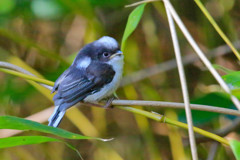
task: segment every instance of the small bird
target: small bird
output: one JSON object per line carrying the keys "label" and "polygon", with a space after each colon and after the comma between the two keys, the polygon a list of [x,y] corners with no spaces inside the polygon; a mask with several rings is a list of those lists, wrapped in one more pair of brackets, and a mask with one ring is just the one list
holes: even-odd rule
{"label": "small bird", "polygon": [[[56,92],[53,98],[55,106],[54,112],[48,120],[49,122],[48,126],[58,127],[67,109],[79,102],[97,102],[112,95],[119,85],[122,76],[123,68],[123,54],[120,49],[118,43],[114,38],[107,36],[103,36],[103,37],[93,42],[86,45],[81,49],[70,67],[62,73],[62,74],[56,81],[52,90],[52,93]],[[110,101],[113,99],[109,99]]]}

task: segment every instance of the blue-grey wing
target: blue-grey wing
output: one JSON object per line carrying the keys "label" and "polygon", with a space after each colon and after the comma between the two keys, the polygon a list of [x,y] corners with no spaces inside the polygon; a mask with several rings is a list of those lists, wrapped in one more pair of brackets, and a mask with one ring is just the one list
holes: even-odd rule
{"label": "blue-grey wing", "polygon": [[68,69],[64,71],[55,82],[51,93],[53,93],[58,89],[59,85],[64,79],[66,76],[70,71],[70,69]]}
{"label": "blue-grey wing", "polygon": [[60,106],[59,110],[65,110],[70,107],[77,103],[77,102],[81,101],[87,96],[97,90],[99,85],[96,82],[95,84],[94,78],[90,78],[84,74],[79,70],[74,68],[71,68],[71,72],[67,73],[62,81],[60,78],[61,83],[58,85],[57,92],[54,96],[53,99],[55,103],[55,106]]}
{"label": "blue-grey wing", "polygon": [[80,69],[73,66],[72,66],[56,81],[57,85],[56,89],[54,89],[58,91],[57,92],[53,99],[55,102],[55,106],[61,105],[59,109],[61,110],[65,110],[80,101],[81,101],[89,95],[94,93],[98,91],[106,84],[110,83],[112,80],[115,73],[111,66],[105,64],[99,63],[91,63],[91,64],[87,69],[83,70]]}
{"label": "blue-grey wing", "polygon": [[61,75],[55,83],[53,90],[54,91],[52,92],[57,91],[53,98],[56,107],[54,112],[50,118],[49,119],[49,125],[52,126],[57,127],[61,121],[62,118],[65,112],[65,110],[74,105],[80,101],[81,101],[89,95],[94,93],[98,91],[106,84],[110,83],[112,80],[115,73],[111,67],[107,65],[103,64],[94,64],[93,62],[92,66],[85,70],[84,71],[73,66],[72,66]]}
{"label": "blue-grey wing", "polygon": [[57,127],[60,123],[65,113],[66,109],[74,105],[80,101],[82,101],[85,97],[93,92],[94,89],[96,85],[92,79],[90,79],[84,75],[78,70],[76,70],[73,68],[69,68],[70,71],[68,71],[64,74],[56,81],[55,86],[56,86],[53,91],[57,91],[53,98],[55,106],[55,108],[54,112],[49,119],[49,126]]}

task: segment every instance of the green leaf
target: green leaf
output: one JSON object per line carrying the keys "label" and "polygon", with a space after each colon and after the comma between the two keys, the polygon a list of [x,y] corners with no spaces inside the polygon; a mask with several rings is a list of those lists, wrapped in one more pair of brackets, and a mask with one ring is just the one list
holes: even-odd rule
{"label": "green leaf", "polygon": [[231,90],[232,94],[238,98],[239,100],[240,98],[240,71],[233,71],[235,72],[230,72],[229,74],[222,76],[222,77],[226,83],[227,83]]}
{"label": "green leaf", "polygon": [[146,3],[142,4],[135,8],[131,13],[128,18],[128,19],[124,33],[122,40],[121,50],[124,51],[125,44],[127,39],[132,33],[136,28],[142,16]]}
{"label": "green leaf", "polygon": [[67,131],[59,128],[56,128],[45,125],[32,121],[21,118],[10,116],[0,116],[0,129],[8,129],[27,130],[32,130],[41,132],[45,133],[49,133],[63,138],[72,139],[95,139],[105,141],[110,140],[108,139],[104,139],[92,137],[85,136]]}
{"label": "green leaf", "polygon": [[0,148],[6,148],[11,147],[24,145],[37,144],[48,142],[62,142],[59,140],[54,138],[42,136],[16,136],[14,137],[0,138]]}
{"label": "green leaf", "polygon": [[0,3],[0,14],[5,14],[11,12],[14,8],[16,4],[14,3],[17,3],[13,0],[1,0]]}
{"label": "green leaf", "polygon": [[235,89],[240,88],[240,71],[234,71],[236,72],[232,72],[226,75],[222,76],[222,77],[226,83],[227,83],[230,88],[231,89]]}
{"label": "green leaf", "polygon": [[239,160],[240,160],[240,142],[236,140],[230,140],[229,143],[230,141],[230,146],[234,154],[236,159]]}
{"label": "green leaf", "polygon": [[0,148],[5,148],[18,146],[34,144],[37,144],[49,142],[59,142],[63,143],[69,147],[71,149],[77,152],[80,157],[82,157],[81,156],[77,149],[68,143],[65,142],[58,139],[44,136],[16,136],[14,137],[0,138]]}
{"label": "green leaf", "polygon": [[231,93],[239,99],[240,99],[240,89],[238,88],[239,89],[235,89],[231,90]]}

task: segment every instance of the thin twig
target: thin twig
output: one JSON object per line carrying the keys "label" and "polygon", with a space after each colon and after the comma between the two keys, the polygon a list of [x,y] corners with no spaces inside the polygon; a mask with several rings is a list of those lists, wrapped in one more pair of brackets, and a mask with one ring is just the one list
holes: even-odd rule
{"label": "thin twig", "polygon": [[229,39],[224,33],[212,17],[204,6],[201,2],[200,0],[195,0],[196,3],[206,17],[218,33],[226,43],[232,50],[235,55],[238,59],[239,61],[240,59],[240,54],[235,47],[234,47]]}
{"label": "thin twig", "polygon": [[[115,100],[111,103],[115,106],[143,106],[152,107],[169,108],[180,109],[184,109],[184,103],[165,102],[157,101],[152,101],[132,100]],[[220,113],[237,116],[240,116],[240,112],[236,110],[222,108],[218,107],[209,106],[205,105],[191,104],[190,103],[191,109],[196,110],[206,111]],[[51,114],[54,108],[54,106],[53,106],[25,118],[27,119],[37,121],[37,122],[42,123],[46,122],[49,117]],[[234,120],[232,124],[228,126],[223,129],[216,131],[214,133],[220,136],[224,136],[235,129],[240,126],[240,118]],[[0,138],[10,136],[12,136],[21,132],[13,130],[0,130]],[[200,142],[205,141],[209,141],[210,139],[203,136],[197,136],[196,139]],[[74,106],[79,107],[83,105],[90,106],[86,103],[79,103]],[[95,107],[99,107],[101,105],[96,104]]]}
{"label": "thin twig", "polygon": [[[1,68],[5,68],[17,71],[25,74],[28,75],[36,77],[35,75],[28,71],[20,67],[7,62],[4,62],[0,61],[0,66]],[[40,85],[50,90],[52,90],[52,87],[48,85],[41,83],[39,83]]]}
{"label": "thin twig", "polygon": [[[240,125],[240,118],[236,118],[238,119],[233,120],[233,122],[225,127],[221,129],[215,130],[217,131],[212,131],[212,133],[213,133],[222,137],[223,137],[236,130],[237,129],[239,129]],[[211,139],[205,137],[200,135],[197,135],[196,138],[197,143],[201,143],[211,141]],[[185,143],[187,143],[186,141]]]}
{"label": "thin twig", "polygon": [[[187,129],[189,129],[188,128],[187,124],[184,124],[184,123],[169,119],[163,116],[156,113],[153,113],[146,111],[131,107],[116,107],[136,114],[139,114],[149,118],[155,120],[159,122],[168,123],[177,126]],[[227,140],[223,138],[218,136],[211,133],[198,128],[194,127],[194,131],[200,134],[204,135],[217,141],[224,144],[229,145],[228,141]],[[16,131],[15,133],[11,133],[13,134],[17,134]],[[39,115],[38,112],[37,114]]]}
{"label": "thin twig", "polygon": [[141,1],[127,5],[124,6],[125,8],[132,7],[145,3],[155,2],[156,1],[161,1],[159,0],[144,0],[142,1]]}
{"label": "thin twig", "polygon": [[[168,9],[165,4],[165,7],[168,19],[169,25],[173,43],[175,53],[178,69],[182,91],[185,107],[185,111],[187,119],[188,129],[190,145],[193,160],[198,160],[197,150],[196,145],[195,138],[194,134],[193,127],[192,115],[189,103],[189,97],[186,79],[181,56],[179,44],[177,36],[175,27],[174,22],[170,13]],[[169,0],[164,0],[164,2],[167,1]]]}
{"label": "thin twig", "polygon": [[218,149],[219,147],[219,142],[213,142],[210,147],[209,153],[207,159],[208,160],[214,160]]}
{"label": "thin twig", "polygon": [[[155,65],[151,67],[140,70],[125,76],[122,80],[120,86],[125,86],[129,84],[137,82],[149,77],[153,76],[160,73],[168,71],[177,67],[177,65],[175,59],[172,59],[165,62],[158,64]],[[217,56],[221,56],[231,52],[231,50],[228,45],[221,45],[207,52],[206,55],[208,58],[212,58]],[[183,57],[183,64],[185,65],[193,63],[200,60],[198,56],[195,54],[192,53]],[[240,41],[237,41],[233,43],[235,45],[237,49],[240,49]]]}
{"label": "thin twig", "polygon": [[210,62],[206,57],[202,51],[192,37],[179,17],[172,5],[169,1],[164,1],[171,14],[181,30],[188,41],[198,55],[205,65],[209,70],[220,85],[224,90],[224,91],[231,95],[231,96],[231,98],[236,107],[240,110],[240,104],[237,98],[232,95],[231,94],[231,91],[227,85],[218,73],[214,68]]}
{"label": "thin twig", "polygon": [[[182,103],[169,102],[157,101],[152,101],[134,100],[115,100],[111,103],[114,105],[133,106],[149,106],[154,107],[171,108],[182,109],[184,108],[184,104]],[[225,114],[237,116],[240,116],[240,112],[236,110],[228,109],[219,107],[215,107],[207,105],[191,104],[190,103],[191,109],[204,111],[220,113]],[[28,75],[33,75],[33,74],[17,66],[13,65],[14,64],[8,65],[11,63],[2,63],[0,60],[0,67],[2,66],[7,68],[11,68],[8,66],[14,67],[15,70],[19,70],[18,71]],[[49,86],[48,89],[51,90],[51,86]],[[18,69],[19,68],[21,69]]]}
{"label": "thin twig", "polygon": [[[111,103],[114,105],[121,106],[141,106],[156,107],[167,108],[184,109],[184,103],[169,102],[157,101],[152,101],[134,100],[115,100]],[[225,114],[237,116],[240,116],[240,112],[238,110],[228,109],[220,107],[216,107],[207,105],[194,104],[190,104],[191,109],[195,110],[199,110],[204,111],[213,112]]]}
{"label": "thin twig", "polygon": [[[45,79],[39,78],[38,77],[25,74],[24,74],[20,72],[9,69],[0,68],[0,71],[3,72],[14,75],[18,77],[20,77],[26,79],[31,80],[35,82],[37,82],[42,85],[45,84],[49,85],[53,85],[55,84],[51,81]],[[45,88],[50,89],[52,88],[47,86],[47,87]]]}
{"label": "thin twig", "polygon": [[[117,108],[131,112],[136,114],[142,115],[149,118],[162,123],[165,123],[180,127],[181,128],[188,129],[188,125],[184,123],[174,120],[168,118],[160,114],[156,113],[155,112],[151,113],[147,111],[130,107],[117,107]],[[201,134],[210,138],[221,143],[229,146],[230,145],[227,139],[221,137],[212,133],[206,131],[196,127],[193,127],[193,130],[197,133]]]}
{"label": "thin twig", "polygon": [[[117,107],[117,108],[131,112],[135,114],[143,115],[144,116],[154,120],[158,122],[165,123],[180,127],[186,129],[188,128],[187,124],[170,119],[164,116],[157,113],[153,113],[143,110],[135,108],[129,107]],[[210,138],[223,144],[229,145],[229,141],[219,136],[206,131],[196,127],[194,127],[194,131],[197,133],[201,134]],[[26,118],[26,119],[30,119],[34,121],[36,121],[35,117],[42,117],[42,114],[46,115],[44,117],[45,119],[48,114],[49,116],[54,107],[50,107],[50,108],[44,110],[40,112]],[[20,131],[16,132],[15,130],[0,130],[0,134],[0,138],[12,136],[20,133],[24,131]],[[41,124],[42,123],[45,121],[41,120]],[[3,134],[1,131],[4,131]]]}
{"label": "thin twig", "polygon": [[[207,135],[207,137],[208,137],[215,140],[216,141],[221,142],[219,143],[225,144],[229,146],[230,145],[228,140],[226,140],[226,139],[212,133],[206,131],[202,129],[195,127],[193,128],[195,132],[200,134],[203,135]],[[182,128],[188,129],[188,128],[187,124],[177,121],[170,119],[164,116],[162,116],[162,119],[164,119],[164,122],[168,124],[174,125]]]}

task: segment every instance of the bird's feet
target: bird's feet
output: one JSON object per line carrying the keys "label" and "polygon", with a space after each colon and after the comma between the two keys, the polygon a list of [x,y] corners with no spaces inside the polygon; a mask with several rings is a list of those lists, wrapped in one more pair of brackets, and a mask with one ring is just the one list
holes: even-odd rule
{"label": "bird's feet", "polygon": [[83,105],[92,106],[98,107],[102,108],[109,109],[113,108],[112,103],[113,100],[117,98],[116,97],[112,97],[108,99],[107,100],[105,104],[105,105],[98,104],[96,103],[86,102],[82,103]]}
{"label": "bird's feet", "polygon": [[113,108],[112,102],[115,98],[116,97],[113,97],[109,98],[106,102],[106,103],[103,107],[103,108],[108,109]]}

